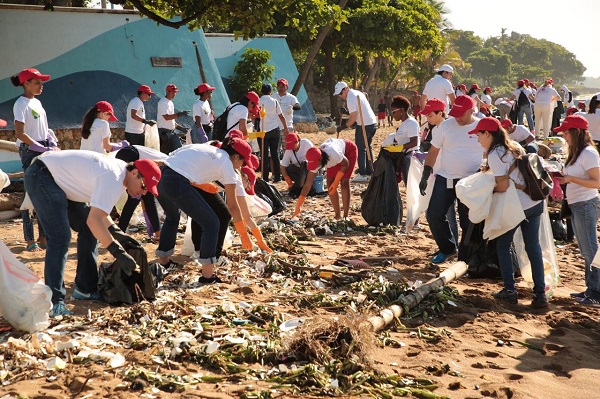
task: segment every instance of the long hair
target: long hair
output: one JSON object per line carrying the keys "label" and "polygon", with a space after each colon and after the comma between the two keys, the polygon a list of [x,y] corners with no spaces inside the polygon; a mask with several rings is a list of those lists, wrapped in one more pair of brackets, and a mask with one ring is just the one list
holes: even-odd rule
{"label": "long hair", "polygon": [[82,138],[87,139],[88,139],[91,133],[91,127],[94,121],[97,117],[99,110],[94,106],[88,110],[83,119],[81,133]]}
{"label": "long hair", "polygon": [[476,93],[477,90],[475,88],[471,88],[468,92],[467,95],[470,96],[475,93]]}
{"label": "long hair", "polygon": [[584,129],[572,128],[568,130],[571,135],[571,142],[568,148],[568,156],[566,161],[566,165],[573,165],[576,161],[581,153],[588,145],[596,151],[597,150],[592,140],[590,133]]}
{"label": "long hair", "polygon": [[502,155],[501,159],[509,153],[512,154],[514,159],[520,158],[524,153],[524,151],[520,144],[511,139],[508,134],[504,128],[500,127],[498,131],[489,131],[493,138],[492,142],[487,150],[488,154],[493,151],[497,147],[502,147],[506,149],[506,153]]}
{"label": "long hair", "polygon": [[598,100],[597,95],[594,95],[591,99],[589,104],[588,113],[591,114],[595,114],[596,110],[596,109],[600,103],[599,98]]}
{"label": "long hair", "polygon": [[321,150],[321,155],[320,166],[321,168],[325,167],[325,166],[329,161],[329,156],[326,152],[322,151]]}
{"label": "long hair", "polygon": [[233,137],[228,137],[223,140],[221,147],[219,148],[223,150],[230,156],[234,155],[238,155],[242,159],[242,155],[238,152],[235,149],[232,144]]}
{"label": "long hair", "polygon": [[18,75],[14,75],[10,77],[10,80],[13,85],[13,86],[18,87],[23,85],[20,83]]}

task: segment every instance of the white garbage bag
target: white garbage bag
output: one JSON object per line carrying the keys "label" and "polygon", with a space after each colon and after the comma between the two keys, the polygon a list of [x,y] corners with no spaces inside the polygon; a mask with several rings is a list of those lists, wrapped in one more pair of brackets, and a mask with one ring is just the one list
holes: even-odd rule
{"label": "white garbage bag", "polygon": [[459,180],[455,187],[457,197],[463,204],[469,208],[468,216],[470,221],[475,224],[480,223],[488,217],[490,211],[490,207],[492,203],[492,195],[495,184],[495,178],[492,173],[488,172],[478,172],[463,179]]}
{"label": "white garbage bag", "polygon": [[146,124],[144,129],[145,131],[145,146],[152,148],[160,152],[160,141],[157,124],[155,124],[152,126]]}
{"label": "white garbage bag", "polygon": [[431,175],[429,178],[425,196],[422,196],[419,189],[419,185],[423,171],[423,165],[414,154],[411,157],[409,172],[407,177],[406,198],[406,211],[405,224],[407,233],[411,231],[415,224],[427,209],[432,193],[435,180],[435,176]]}
{"label": "white garbage bag", "polygon": [[490,240],[496,238],[519,225],[525,218],[513,180],[509,180],[509,186],[506,192],[493,192],[491,205],[488,217],[486,218],[483,233],[483,239]]}

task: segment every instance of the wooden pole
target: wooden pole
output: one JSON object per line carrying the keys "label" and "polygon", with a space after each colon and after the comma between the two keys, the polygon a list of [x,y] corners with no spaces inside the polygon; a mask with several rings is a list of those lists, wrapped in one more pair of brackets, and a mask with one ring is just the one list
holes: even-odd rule
{"label": "wooden pole", "polygon": [[361,104],[360,97],[361,96],[357,95],[358,110],[361,123],[362,132],[363,134],[363,138],[366,150],[368,162],[372,173],[374,169],[371,151],[370,146],[367,139],[366,128],[365,129],[363,114]]}

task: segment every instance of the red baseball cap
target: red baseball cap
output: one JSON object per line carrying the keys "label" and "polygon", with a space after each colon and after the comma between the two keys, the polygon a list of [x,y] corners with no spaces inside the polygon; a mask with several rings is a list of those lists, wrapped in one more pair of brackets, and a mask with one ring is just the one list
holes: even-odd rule
{"label": "red baseball cap", "polygon": [[146,189],[150,192],[155,196],[158,196],[157,185],[161,178],[161,171],[157,164],[153,161],[146,159],[141,159],[134,162],[135,167],[144,178],[144,182]]}
{"label": "red baseball cap", "polygon": [[215,87],[213,87],[206,83],[203,83],[198,86],[197,87],[195,91],[199,94],[200,94],[207,91],[214,91],[215,89]]}
{"label": "red baseball cap", "polygon": [[466,85],[464,84],[460,84],[458,87],[459,90],[465,90],[466,92]]}
{"label": "red baseball cap", "polygon": [[166,91],[168,91],[175,92],[175,93],[179,92],[179,90],[175,84],[168,84],[166,87]]}
{"label": "red baseball cap", "polygon": [[22,70],[18,75],[19,82],[21,85],[26,81],[27,81],[31,79],[38,79],[42,81],[47,81],[50,79],[50,75],[44,75],[40,73],[37,69],[33,68],[29,68]]}
{"label": "red baseball cap", "polygon": [[552,78],[548,78],[544,80],[546,81],[545,82],[549,84],[553,84],[553,80]]}
{"label": "red baseball cap", "polygon": [[300,141],[299,136],[295,133],[290,133],[286,135],[285,140],[285,149],[288,150],[293,150],[295,146],[295,144],[299,142]]}
{"label": "red baseball cap", "polygon": [[2,119],[0,119],[0,127],[4,127],[7,126],[7,121],[6,121]]}
{"label": "red baseball cap", "polygon": [[259,164],[259,159],[256,155],[252,154],[251,153],[250,159],[250,163],[249,161],[248,166],[255,170],[258,168]]}
{"label": "red baseball cap", "polygon": [[563,121],[560,126],[553,129],[554,132],[564,132],[572,128],[588,130],[588,123],[587,119],[580,115],[568,115]]}
{"label": "red baseball cap", "polygon": [[456,117],[462,117],[469,109],[473,109],[475,105],[475,101],[469,96],[465,95],[461,95],[456,98],[454,104],[449,112],[449,116]]}
{"label": "red baseball cap", "polygon": [[577,107],[580,109],[585,109],[586,107],[585,102],[583,101],[581,101],[579,102]]}
{"label": "red baseball cap", "polygon": [[140,92],[145,93],[149,95],[155,94],[148,85],[140,85],[137,91]]}
{"label": "red baseball cap", "polygon": [[573,114],[577,112],[577,108],[575,107],[571,107],[569,108],[568,108],[566,112],[566,116],[572,115]]}
{"label": "red baseball cap", "polygon": [[507,118],[506,118],[501,121],[501,126],[505,129],[507,129],[513,126],[513,124],[511,120]]}
{"label": "red baseball cap", "polygon": [[111,115],[107,121],[114,122],[119,120],[115,117],[112,105],[109,102],[105,101],[98,101],[95,106],[98,111],[103,112],[107,112]]}
{"label": "red baseball cap", "polygon": [[441,100],[436,98],[432,98],[427,101],[425,106],[423,110],[421,110],[420,114],[422,115],[426,115],[432,112],[437,111],[445,111],[446,109],[446,104],[445,102]]}
{"label": "red baseball cap", "polygon": [[518,80],[517,83],[518,86],[523,85],[525,84],[524,80]]}
{"label": "red baseball cap", "polygon": [[250,184],[248,188],[245,189],[247,193],[251,195],[255,195],[254,187],[257,179],[257,176],[255,172],[252,168],[248,166],[245,166],[241,168],[241,172],[246,175],[248,179]]}
{"label": "red baseball cap", "polygon": [[496,118],[492,117],[486,117],[479,120],[476,127],[472,130],[467,133],[471,134],[475,134],[481,131],[498,131],[501,127],[501,123]]}
{"label": "red baseball cap", "polygon": [[257,93],[253,91],[250,91],[244,96],[251,101],[257,106],[258,106],[259,102],[259,97]]}
{"label": "red baseball cap", "polygon": [[234,137],[236,138],[231,138],[230,144],[237,153],[244,158],[246,165],[252,165],[253,161],[251,157],[252,153],[252,150],[249,144],[244,140],[240,138]]}
{"label": "red baseball cap", "polygon": [[229,137],[234,138],[238,138],[242,139],[243,137],[243,132],[240,131],[242,130],[237,129],[233,129],[228,132]]}
{"label": "red baseball cap", "polygon": [[491,93],[492,91],[491,87],[488,86],[484,88],[484,92],[487,91]]}
{"label": "red baseball cap", "polygon": [[289,86],[288,82],[285,78],[281,78],[277,81],[277,85],[281,84],[279,83],[286,85],[284,86]]}
{"label": "red baseball cap", "polygon": [[534,82],[530,82],[529,79],[525,78],[524,80],[523,78],[523,83],[526,84],[532,83]]}
{"label": "red baseball cap", "polygon": [[477,85],[479,84],[474,83],[476,84],[472,84],[471,89],[480,90],[482,89]]}
{"label": "red baseball cap", "polygon": [[306,152],[307,168],[309,170],[314,170],[319,168],[320,166],[321,159],[322,153],[320,149],[316,147],[312,147]]}

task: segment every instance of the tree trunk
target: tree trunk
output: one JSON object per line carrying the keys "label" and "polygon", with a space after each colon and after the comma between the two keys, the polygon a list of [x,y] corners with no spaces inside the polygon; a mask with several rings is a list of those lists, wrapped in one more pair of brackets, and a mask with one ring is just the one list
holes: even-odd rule
{"label": "tree trunk", "polygon": [[[308,74],[313,62],[321,47],[331,28],[332,24],[330,23],[322,27],[319,32],[309,52],[305,61],[299,71],[299,75],[291,91],[291,95],[297,95]],[[348,0],[340,0],[339,5],[340,9],[344,9],[346,5]]]}
{"label": "tree trunk", "polygon": [[332,91],[328,89],[335,86],[335,63],[333,57],[332,50],[328,48],[324,50],[325,55],[324,72],[325,83],[329,93],[331,114],[332,118],[337,122],[339,118],[339,112],[337,96],[333,96]]}
{"label": "tree trunk", "polygon": [[354,54],[353,61],[353,83],[352,87],[356,89],[357,87],[358,89],[358,57],[355,55]]}

